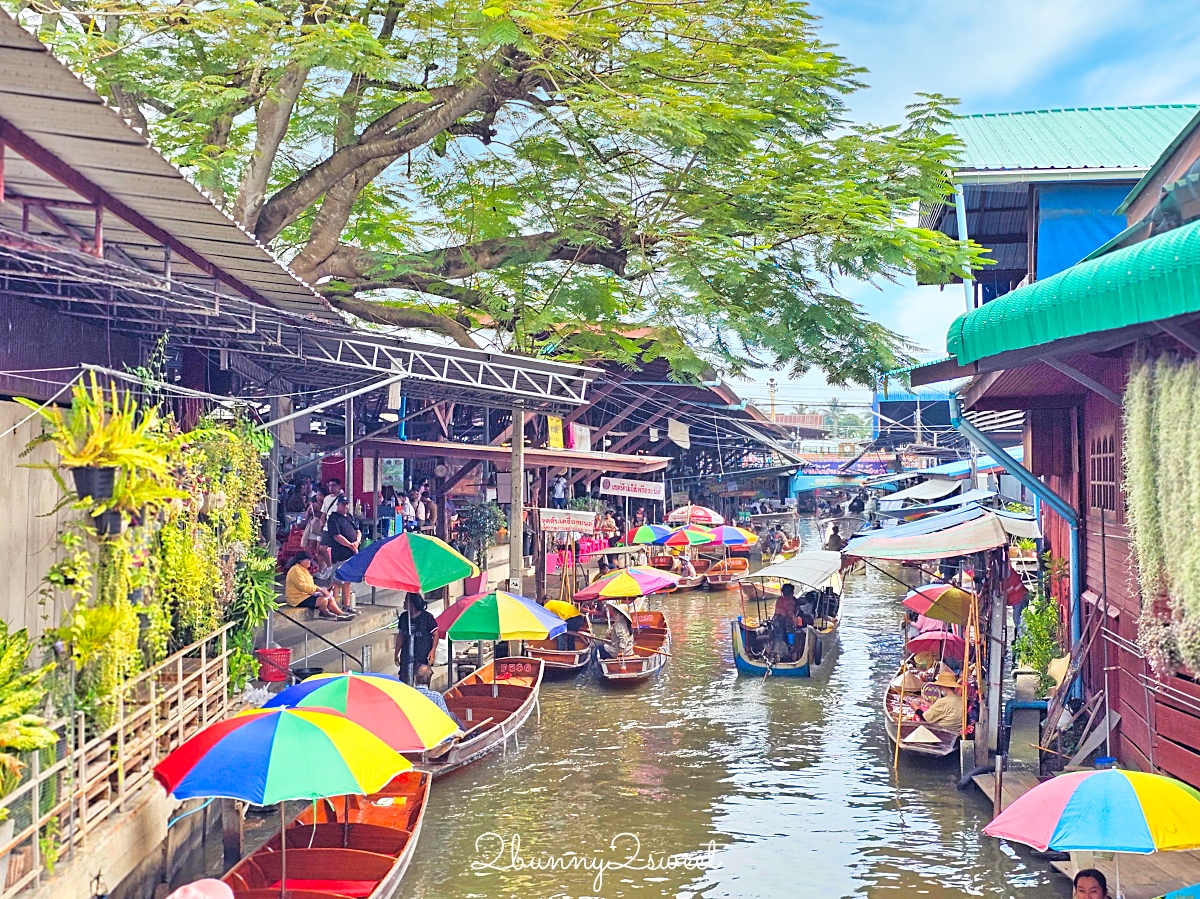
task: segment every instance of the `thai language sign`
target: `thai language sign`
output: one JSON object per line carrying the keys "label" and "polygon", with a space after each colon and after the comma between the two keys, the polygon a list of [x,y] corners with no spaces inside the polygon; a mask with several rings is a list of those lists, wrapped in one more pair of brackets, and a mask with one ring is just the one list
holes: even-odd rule
{"label": "thai language sign", "polygon": [[602,477],[600,484],[600,493],[613,495],[628,496],[658,501],[665,500],[665,488],[662,482],[606,477]]}
{"label": "thai language sign", "polygon": [[561,531],[574,532],[584,535],[591,535],[595,533],[596,514],[594,512],[543,508],[539,510],[540,523],[543,531]]}

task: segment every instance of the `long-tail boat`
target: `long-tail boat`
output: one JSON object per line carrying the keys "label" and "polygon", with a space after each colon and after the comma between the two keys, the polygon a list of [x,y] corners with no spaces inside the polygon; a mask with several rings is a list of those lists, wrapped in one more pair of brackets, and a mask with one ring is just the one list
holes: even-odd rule
{"label": "long-tail boat", "polygon": [[737,589],[736,579],[745,575],[749,572],[749,559],[740,557],[728,557],[720,560],[707,569],[704,579],[710,590],[730,590]]}
{"label": "long-tail boat", "polygon": [[899,750],[910,754],[936,758],[946,757],[955,751],[961,735],[960,727],[946,728],[924,722],[916,715],[916,707],[929,705],[941,693],[934,684],[922,681],[913,668],[910,660],[906,660],[890,682],[884,696],[885,729],[890,743],[894,746],[899,739]]}
{"label": "long-tail boat", "polygon": [[664,666],[670,653],[671,645],[670,631],[663,613],[656,611],[636,611],[629,614],[633,629],[633,646],[631,652],[615,655],[605,643],[598,644],[598,659],[601,676],[606,682],[618,684],[636,682],[649,678]]}
{"label": "long-tail boat", "polygon": [[582,632],[566,634],[567,649],[559,649],[559,638],[525,641],[525,654],[532,658],[539,659],[544,663],[545,677],[571,677],[584,671],[589,667],[593,651],[593,638],[590,629]]}
{"label": "long-tail boat", "polygon": [[459,720],[466,733],[462,736],[420,753],[404,753],[415,765],[436,777],[444,775],[502,747],[523,725],[535,707],[545,668],[542,659],[520,656],[494,660],[461,679],[443,695],[449,709]]}
{"label": "long-tail boat", "polygon": [[[368,796],[348,796],[322,800],[304,810],[289,826],[232,868],[222,879],[234,891],[235,899],[277,899],[283,891],[289,899],[390,899],[396,893],[416,847],[426,805],[431,775],[413,770],[398,776],[379,793]],[[281,850],[283,837],[287,839],[286,861]],[[286,864],[286,884],[282,883]]]}

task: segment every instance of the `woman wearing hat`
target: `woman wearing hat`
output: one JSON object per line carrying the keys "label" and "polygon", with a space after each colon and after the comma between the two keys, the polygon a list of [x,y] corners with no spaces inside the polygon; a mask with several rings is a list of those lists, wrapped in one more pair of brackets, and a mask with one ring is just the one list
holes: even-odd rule
{"label": "woman wearing hat", "polygon": [[943,669],[932,683],[943,690],[942,695],[925,710],[917,710],[916,715],[927,724],[948,730],[957,730],[961,728],[963,712],[963,700],[960,692],[961,686],[951,671]]}

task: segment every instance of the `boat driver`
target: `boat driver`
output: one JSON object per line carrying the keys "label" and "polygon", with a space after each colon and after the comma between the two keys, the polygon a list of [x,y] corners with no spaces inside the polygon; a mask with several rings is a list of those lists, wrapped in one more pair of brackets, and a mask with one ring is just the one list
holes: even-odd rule
{"label": "boat driver", "polygon": [[925,723],[947,730],[958,730],[962,727],[963,701],[961,694],[961,685],[950,670],[942,670],[933,683],[941,689],[942,695],[925,710],[916,710],[917,717]]}
{"label": "boat driver", "polygon": [[793,661],[796,650],[793,636],[797,630],[797,615],[799,611],[796,600],[794,583],[783,583],[780,596],[776,601],[772,620],[773,648],[780,661]]}

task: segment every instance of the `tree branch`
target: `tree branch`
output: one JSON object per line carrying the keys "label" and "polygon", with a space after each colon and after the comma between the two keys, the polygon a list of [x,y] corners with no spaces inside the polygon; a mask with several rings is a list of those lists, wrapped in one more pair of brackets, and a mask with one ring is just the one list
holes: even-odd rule
{"label": "tree branch", "polygon": [[451,338],[460,346],[473,349],[481,348],[464,326],[447,316],[414,307],[399,307],[370,302],[342,295],[334,295],[329,298],[336,307],[372,323],[408,329],[421,329],[443,334]]}

